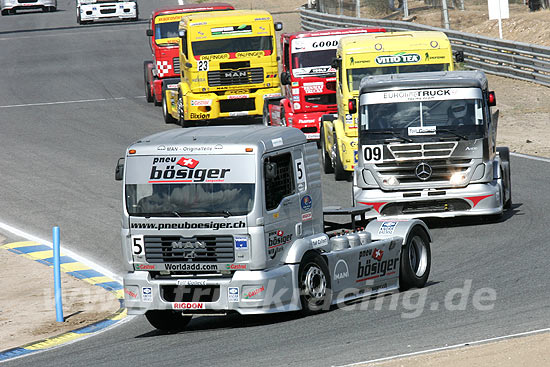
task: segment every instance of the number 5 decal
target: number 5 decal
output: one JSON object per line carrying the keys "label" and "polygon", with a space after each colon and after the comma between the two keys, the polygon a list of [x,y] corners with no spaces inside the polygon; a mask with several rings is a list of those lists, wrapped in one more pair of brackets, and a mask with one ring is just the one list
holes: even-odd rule
{"label": "number 5 decal", "polygon": [[306,191],[307,187],[305,168],[304,165],[303,158],[299,158],[295,160],[296,174],[296,178],[298,190],[300,192]]}
{"label": "number 5 decal", "polygon": [[208,71],[209,69],[209,61],[207,60],[199,60],[198,63],[198,71]]}
{"label": "number 5 decal", "polygon": [[131,237],[132,249],[133,254],[136,255],[140,255],[143,253],[144,249],[144,236],[142,235],[136,235]]}
{"label": "number 5 decal", "polygon": [[366,145],[368,146],[363,146],[363,158],[365,163],[379,163],[383,162],[383,146],[381,145]]}

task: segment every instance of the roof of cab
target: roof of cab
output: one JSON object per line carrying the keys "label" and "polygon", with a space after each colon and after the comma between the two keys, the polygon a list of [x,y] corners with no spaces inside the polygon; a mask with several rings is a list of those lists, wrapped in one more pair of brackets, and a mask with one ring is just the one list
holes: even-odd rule
{"label": "roof of cab", "polygon": [[347,28],[333,29],[329,29],[314,31],[303,31],[292,33],[286,33],[281,36],[284,38],[302,38],[315,37],[335,35],[341,35],[343,34],[348,35],[363,34],[369,32],[385,32],[385,28],[371,28],[365,27],[363,28]]}
{"label": "roof of cab", "polygon": [[[259,154],[280,149],[284,147],[293,146],[307,142],[304,134],[298,129],[293,128],[258,125],[239,125],[237,126],[217,126],[173,129],[154,134],[143,138],[129,146],[127,150],[136,149],[136,155],[156,155],[190,153],[226,154],[240,152],[244,152],[243,147],[254,147]],[[168,147],[177,147],[177,150],[168,150]]]}
{"label": "roof of cab", "polygon": [[[239,17],[240,18],[247,16],[248,17],[260,17],[264,20],[271,20],[272,18],[270,13],[264,10],[235,10],[226,12],[203,13],[191,14],[187,15],[182,18],[182,23],[187,22],[189,23],[194,22],[206,22],[210,25],[219,25],[217,24],[227,25],[228,22],[236,21],[240,21]],[[261,20],[257,18],[256,19],[252,18],[250,21]]]}
{"label": "roof of cab", "polygon": [[404,89],[450,88],[475,87],[485,90],[489,87],[486,75],[481,71],[447,71],[445,72],[429,72],[390,74],[373,76],[369,76],[362,79],[360,89],[360,94],[371,92]]}
{"label": "roof of cab", "polygon": [[363,52],[372,49],[372,51],[381,52],[381,48],[377,49],[376,45],[380,43],[385,51],[405,51],[411,49],[418,49],[426,47],[427,44],[436,50],[442,47],[450,48],[450,43],[445,33],[438,31],[407,31],[405,32],[378,32],[359,35],[347,36],[341,39],[339,43],[339,49],[345,49],[346,53]]}
{"label": "roof of cab", "polygon": [[166,6],[157,8],[153,11],[152,16],[174,14],[190,12],[202,12],[216,10],[232,10],[235,8],[233,6],[227,3],[203,3],[201,4],[192,4],[173,6]]}

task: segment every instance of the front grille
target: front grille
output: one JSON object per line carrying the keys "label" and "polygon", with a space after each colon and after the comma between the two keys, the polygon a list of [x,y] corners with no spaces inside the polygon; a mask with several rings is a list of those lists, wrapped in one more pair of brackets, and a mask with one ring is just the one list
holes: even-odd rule
{"label": "front grille", "polygon": [[306,95],[305,97],[305,101],[309,103],[315,104],[326,105],[331,105],[336,104],[336,96],[335,92],[330,94],[310,95]]}
{"label": "front grille", "polygon": [[173,70],[175,74],[179,74],[180,72],[180,61],[179,57],[174,57],[173,60]]}
{"label": "front grille", "polygon": [[156,263],[207,262],[229,263],[234,261],[234,244],[232,236],[197,236],[191,237],[169,236],[145,236],[145,253],[147,262]]}
{"label": "front grille", "polygon": [[255,98],[245,98],[243,99],[233,99],[221,100],[219,101],[220,105],[220,112],[224,113],[231,112],[248,111],[255,110]]}
{"label": "front grille", "polygon": [[218,302],[220,294],[220,289],[219,285],[203,286],[183,286],[165,285],[161,285],[160,290],[162,299],[166,302]]}
{"label": "front grille", "polygon": [[434,213],[435,212],[460,211],[471,210],[471,205],[463,199],[449,199],[447,200],[436,200],[418,201],[399,203],[392,203],[388,204],[382,209],[381,214],[392,216],[400,214]]}
{"label": "front grille", "polygon": [[112,9],[106,8],[108,9],[100,9],[100,13],[103,14],[112,14],[116,12],[116,9]]}
{"label": "front grille", "polygon": [[263,68],[249,68],[251,69],[229,70],[209,71],[207,75],[208,75],[208,85],[211,87],[250,84],[264,83],[264,75]]}
{"label": "front grille", "polygon": [[31,3],[35,3],[39,0],[18,0],[19,5],[20,4]]}
{"label": "front grille", "polygon": [[437,181],[449,181],[453,173],[458,172],[466,174],[472,164],[472,160],[468,159],[441,159],[437,160],[415,161],[387,162],[375,164],[375,168],[379,175],[386,176],[394,176],[398,179],[400,183],[407,183],[424,182],[416,176],[416,168],[420,162],[427,163],[432,169],[432,174],[428,181],[428,182]]}
{"label": "front grille", "polygon": [[391,144],[387,146],[392,155],[396,160],[419,159],[447,158],[449,158],[458,144],[457,142],[431,142],[429,143],[405,144]]}

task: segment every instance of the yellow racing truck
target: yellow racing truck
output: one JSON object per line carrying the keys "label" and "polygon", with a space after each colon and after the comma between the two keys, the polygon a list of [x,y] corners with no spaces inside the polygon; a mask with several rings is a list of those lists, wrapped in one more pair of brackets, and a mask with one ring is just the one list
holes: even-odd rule
{"label": "yellow racing truck", "polygon": [[186,127],[208,120],[241,116],[262,116],[264,99],[281,95],[278,72],[275,31],[282,30],[282,23],[274,23],[270,13],[259,10],[237,10],[224,12],[196,14],[185,16],[181,19],[179,27],[180,47],[180,79],[178,84],[168,81],[163,85],[163,111],[165,122],[179,124]]}
{"label": "yellow racing truck", "polygon": [[[449,40],[443,32],[429,31],[410,31],[369,34],[343,37],[339,44],[333,65],[337,70],[336,94],[338,113],[323,115],[321,125],[321,155],[324,173],[335,173],[335,180],[345,180],[350,178],[358,161],[357,151],[358,147],[357,108],[356,103],[362,78],[371,75],[392,74],[413,72],[450,71],[454,70],[453,59],[453,54]],[[463,54],[458,52],[454,54],[456,61],[463,61]]]}

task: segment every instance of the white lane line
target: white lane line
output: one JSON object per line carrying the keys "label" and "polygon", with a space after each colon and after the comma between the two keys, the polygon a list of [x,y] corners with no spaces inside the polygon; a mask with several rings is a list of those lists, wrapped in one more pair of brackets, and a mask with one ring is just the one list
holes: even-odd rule
{"label": "white lane line", "polygon": [[510,153],[510,155],[518,157],[523,158],[534,160],[541,161],[545,162],[550,163],[550,159],[548,158],[539,157],[525,154],[519,153]]}
{"label": "white lane line", "polygon": [[[61,246],[61,250],[68,256],[84,264],[110,278],[122,284],[122,277],[114,272],[95,262],[89,259],[77,254],[63,246]],[[53,244],[49,241],[33,235],[12,226],[6,223],[0,222],[0,228],[11,233],[15,235],[23,238],[30,241],[34,241],[47,246],[53,249]]]}
{"label": "white lane line", "polygon": [[550,328],[544,328],[546,329],[541,329],[508,335],[497,337],[480,340],[448,346],[436,348],[415,352],[391,356],[382,358],[359,362],[354,363],[345,365],[340,365],[336,367],[347,367],[363,365],[364,364],[380,362],[396,359],[430,353],[458,348],[480,344],[483,344],[496,341],[514,338],[524,336],[547,332],[550,332]]}
{"label": "white lane line", "polygon": [[27,104],[5,105],[1,105],[0,108],[9,108],[24,107],[39,106],[56,105],[63,104],[82,103],[101,102],[105,101],[120,100],[134,99],[141,98],[145,98],[145,96],[137,96],[135,97],[121,97],[105,98],[91,99],[79,100],[67,101],[47,102],[33,103]]}

